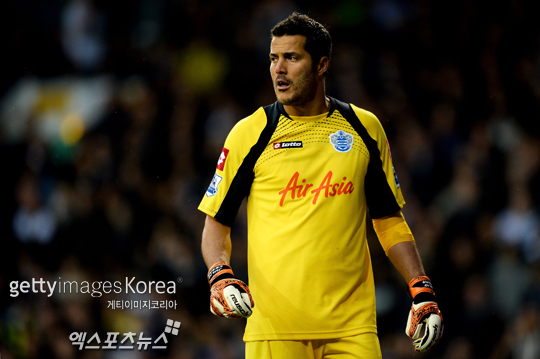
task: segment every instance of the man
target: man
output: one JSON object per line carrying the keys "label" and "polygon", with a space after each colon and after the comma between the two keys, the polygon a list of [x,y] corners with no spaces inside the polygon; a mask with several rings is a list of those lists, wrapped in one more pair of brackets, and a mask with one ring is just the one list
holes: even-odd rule
{"label": "man", "polygon": [[[406,329],[417,350],[424,351],[436,344],[442,335],[443,323],[430,280],[426,276],[411,233],[401,212],[404,202],[394,170],[384,130],[374,114],[325,95],[325,79],[331,56],[332,41],[328,31],[320,24],[307,16],[294,13],[271,30],[270,71],[277,99],[276,103],[262,108],[238,123],[228,136],[213,179],[199,207],[207,215],[202,238],[202,254],[209,269],[208,278],[211,288],[211,311],[216,315],[231,318],[248,318],[245,332],[246,358],[382,358],[377,336],[374,282],[366,236],[366,215],[368,209],[380,241],[388,257],[408,283],[413,302]],[[248,264],[249,286],[235,278],[229,263],[231,252],[230,228],[244,197],[247,197],[248,227]]]}

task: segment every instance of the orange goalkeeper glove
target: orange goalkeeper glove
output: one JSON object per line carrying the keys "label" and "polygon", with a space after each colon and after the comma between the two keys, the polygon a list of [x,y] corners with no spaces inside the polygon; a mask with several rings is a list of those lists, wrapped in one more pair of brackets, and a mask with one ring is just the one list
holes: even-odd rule
{"label": "orange goalkeeper glove", "polygon": [[[409,289],[413,302],[409,315],[405,332],[410,338],[414,339],[413,344],[416,351],[425,352],[439,342],[443,332],[444,323],[442,315],[435,300],[435,294],[430,279],[426,276],[420,276],[412,279],[409,283]],[[422,328],[425,327],[422,335]]]}
{"label": "orange goalkeeper glove", "polygon": [[251,316],[254,303],[248,287],[244,282],[234,277],[233,271],[229,265],[224,262],[217,262],[209,269],[208,276],[208,280],[211,288],[210,303],[210,310],[215,315],[228,318],[246,318]]}

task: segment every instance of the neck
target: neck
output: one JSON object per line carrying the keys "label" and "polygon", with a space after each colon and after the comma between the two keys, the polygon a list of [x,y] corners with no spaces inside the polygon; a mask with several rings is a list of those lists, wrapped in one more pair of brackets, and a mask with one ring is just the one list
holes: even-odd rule
{"label": "neck", "polygon": [[322,114],[328,112],[330,108],[330,101],[325,95],[324,88],[322,91],[318,91],[314,99],[311,101],[305,104],[297,106],[291,105],[284,105],[285,111],[291,116],[314,116]]}

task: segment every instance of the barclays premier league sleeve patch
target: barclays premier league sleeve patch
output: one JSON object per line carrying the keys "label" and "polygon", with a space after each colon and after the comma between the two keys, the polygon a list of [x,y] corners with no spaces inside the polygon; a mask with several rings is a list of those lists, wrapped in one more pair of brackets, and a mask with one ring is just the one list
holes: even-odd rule
{"label": "barclays premier league sleeve patch", "polygon": [[215,174],[206,192],[206,196],[209,197],[211,197],[215,195],[218,191],[218,187],[223,178],[217,174]]}
{"label": "barclays premier league sleeve patch", "polygon": [[[394,179],[396,186],[399,190],[400,187],[400,184],[394,167],[392,163],[392,167],[394,178]],[[389,142],[387,139],[387,144],[388,150],[390,157],[391,162],[393,162],[390,146]]]}
{"label": "barclays premier league sleeve patch", "polygon": [[393,164],[392,167],[394,176],[394,180],[396,185],[396,188],[400,189],[400,184],[395,170]]}

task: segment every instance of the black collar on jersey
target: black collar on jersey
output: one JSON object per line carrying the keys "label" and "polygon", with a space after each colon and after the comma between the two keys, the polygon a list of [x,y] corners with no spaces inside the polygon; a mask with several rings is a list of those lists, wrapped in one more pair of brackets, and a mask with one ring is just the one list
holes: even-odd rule
{"label": "black collar on jersey", "polygon": [[[336,99],[332,98],[334,97],[326,96],[330,101],[330,108],[327,117],[330,117],[336,108]],[[288,114],[284,108],[284,106],[278,101],[276,101],[277,107],[278,107],[278,111],[284,116],[292,120],[292,119],[289,114]]]}

